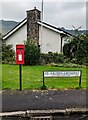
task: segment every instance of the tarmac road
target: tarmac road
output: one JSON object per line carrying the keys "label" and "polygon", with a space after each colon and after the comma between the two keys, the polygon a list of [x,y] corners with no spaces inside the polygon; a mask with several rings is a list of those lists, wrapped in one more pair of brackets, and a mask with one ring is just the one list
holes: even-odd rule
{"label": "tarmac road", "polygon": [[[2,112],[18,111],[27,110],[41,110],[54,109],[58,109],[75,108],[82,108],[87,107],[88,103],[87,96],[88,90],[79,89],[81,90],[79,90],[72,89],[68,90],[42,90],[44,91],[40,90],[33,90],[32,92],[32,90],[14,91],[9,90],[3,91],[2,92]],[[0,94],[1,96],[1,92]]]}

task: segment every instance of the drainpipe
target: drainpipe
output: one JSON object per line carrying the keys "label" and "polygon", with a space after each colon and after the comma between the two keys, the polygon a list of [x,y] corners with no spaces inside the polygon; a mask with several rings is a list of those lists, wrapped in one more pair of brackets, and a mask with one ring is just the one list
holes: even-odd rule
{"label": "drainpipe", "polygon": [[62,33],[61,38],[61,45],[60,52],[62,53],[63,52],[63,48],[62,44],[63,42],[63,38],[67,35],[63,35]]}
{"label": "drainpipe", "polygon": [[62,45],[63,41],[64,34],[63,36],[62,34],[61,38],[61,42],[60,53],[64,52],[63,51]]}

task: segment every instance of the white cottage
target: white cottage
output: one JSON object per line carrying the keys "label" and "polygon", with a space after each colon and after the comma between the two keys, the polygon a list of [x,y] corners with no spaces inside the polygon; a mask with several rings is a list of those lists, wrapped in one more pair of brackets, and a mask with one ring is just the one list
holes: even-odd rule
{"label": "white cottage", "polygon": [[[58,28],[44,22],[41,22],[40,20],[41,12],[37,9],[35,8],[32,10],[27,11],[27,18],[26,18],[22,21],[14,28],[3,37],[3,38],[6,42],[6,44],[12,44],[14,49],[16,48],[16,44],[23,44],[24,42],[25,41],[30,40],[30,39],[34,41],[36,45],[40,45],[40,48],[42,53],[55,52],[61,53],[63,50],[64,41],[70,36],[72,35],[68,33],[67,32],[62,30],[63,29]],[[41,29],[42,27],[42,31],[41,33]]]}

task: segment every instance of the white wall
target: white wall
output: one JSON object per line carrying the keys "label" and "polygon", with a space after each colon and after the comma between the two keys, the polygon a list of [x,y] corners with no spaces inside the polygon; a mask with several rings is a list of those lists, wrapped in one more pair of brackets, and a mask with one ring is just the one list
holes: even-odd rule
{"label": "white wall", "polygon": [[25,40],[26,42],[27,40],[27,24],[24,25],[18,30],[8,38],[6,40],[6,44],[12,44],[13,46],[13,48],[16,52],[16,44],[23,44]]}
{"label": "white wall", "polygon": [[41,38],[41,27],[39,27],[39,41],[41,48],[41,52],[44,53],[52,52],[56,52],[60,53],[60,52],[61,38],[59,33],[55,32],[52,30],[45,27],[42,28],[42,41]]}
{"label": "white wall", "polygon": [[[41,52],[44,53],[52,52],[56,52],[60,53],[61,51],[61,37],[59,33],[52,30],[43,26],[42,31],[42,41],[41,38],[41,28],[39,25],[39,43],[41,47],[39,48],[41,48]],[[16,51],[16,44],[23,44],[25,40],[26,42],[27,40],[27,24],[24,25],[18,30],[8,38],[6,40],[6,44],[12,44],[15,51]],[[62,47],[64,44],[64,40],[68,38],[64,37],[62,41]]]}

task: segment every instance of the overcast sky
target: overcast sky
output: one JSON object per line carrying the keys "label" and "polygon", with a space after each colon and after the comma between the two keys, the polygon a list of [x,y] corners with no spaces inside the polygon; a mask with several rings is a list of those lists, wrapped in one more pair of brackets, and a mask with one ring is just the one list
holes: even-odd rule
{"label": "overcast sky", "polygon": [[[43,0],[43,7],[44,7],[43,14],[44,12],[43,21],[44,21],[50,24],[60,27],[64,27],[68,29],[73,29],[72,25],[76,27],[74,28],[77,28],[81,26],[82,26],[82,29],[86,29],[86,1],[88,0]],[[19,22],[23,20],[26,16],[26,11],[32,9],[36,6],[40,11],[41,9],[41,2],[42,0],[0,0],[0,9],[2,10],[0,10],[2,14],[0,14],[0,19],[9,20],[13,20]]]}

